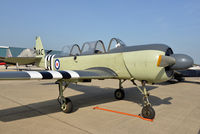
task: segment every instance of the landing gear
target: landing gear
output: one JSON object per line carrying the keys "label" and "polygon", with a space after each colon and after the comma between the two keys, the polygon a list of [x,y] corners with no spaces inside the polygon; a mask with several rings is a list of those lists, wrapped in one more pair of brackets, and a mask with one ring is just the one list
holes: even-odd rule
{"label": "landing gear", "polygon": [[57,99],[60,104],[60,107],[63,112],[67,113],[71,113],[73,110],[73,106],[72,102],[69,98],[65,98],[63,95],[64,90],[68,87],[69,83],[70,82],[66,82],[63,80],[59,80],[55,83],[59,85],[59,95],[58,99]]}
{"label": "landing gear", "polygon": [[153,119],[154,119],[155,115],[155,112],[150,103],[148,98],[149,94],[147,91],[145,86],[146,82],[147,81],[142,81],[142,87],[143,89],[140,88],[134,81],[135,80],[131,80],[132,82],[138,89],[143,95],[143,105],[142,112],[141,113],[144,118]]}
{"label": "landing gear", "polygon": [[141,111],[143,117],[145,118],[152,119],[155,117],[155,112],[153,108],[151,106],[147,105],[146,107],[145,105],[142,109],[142,113]]}
{"label": "landing gear", "polygon": [[69,98],[65,98],[64,101],[60,106],[61,106],[61,110],[66,113],[71,113],[73,109],[73,105],[70,99]]}
{"label": "landing gear", "polygon": [[[153,119],[154,119],[155,115],[155,112],[150,103],[148,99],[149,94],[146,89],[145,87],[146,81],[142,81],[142,88],[139,87],[134,81],[135,80],[131,80],[132,82],[138,89],[143,95],[143,106],[142,111],[141,113],[144,118]],[[69,98],[65,98],[63,95],[63,93],[68,86],[69,86],[70,82],[65,80],[59,80],[55,83],[59,85],[59,93],[58,102],[60,103],[60,107],[63,112],[67,113],[71,113],[73,110],[73,106],[72,102]],[[122,85],[126,80],[121,80],[120,78],[119,83],[119,89],[116,90],[114,94],[116,99],[121,100],[125,97],[125,94]]]}
{"label": "landing gear", "polygon": [[119,100],[122,100],[123,99],[125,95],[124,90],[120,89],[117,89],[114,94],[115,98]]}
{"label": "landing gear", "polygon": [[122,83],[126,81],[127,80],[123,80],[123,82],[120,78],[119,83],[119,89],[116,90],[114,94],[115,98],[119,100],[120,100],[124,99],[125,95],[125,93],[122,86]]}
{"label": "landing gear", "polygon": [[8,65],[6,63],[5,67],[6,71],[8,69]]}

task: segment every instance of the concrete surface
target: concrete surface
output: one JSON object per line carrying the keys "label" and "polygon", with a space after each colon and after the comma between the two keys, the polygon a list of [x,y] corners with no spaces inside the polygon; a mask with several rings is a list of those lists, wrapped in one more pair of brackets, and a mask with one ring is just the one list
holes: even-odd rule
{"label": "concrete surface", "polygon": [[69,87],[65,92],[65,96],[70,97],[75,108],[73,113],[69,114],[66,114],[60,111],[59,105],[57,101],[58,93],[58,86],[53,83],[56,81],[48,80],[10,81],[0,81],[0,134],[11,134],[15,133],[24,134],[33,134],[37,133],[46,134],[62,134],[66,133],[75,134],[83,134],[87,133],[98,134],[144,134],[196,134],[200,133],[200,78],[189,78],[185,82],[173,84],[163,83],[155,85],[148,85],[147,87],[151,95],[150,100],[156,112],[156,117],[152,123],[141,119],[124,115],[98,110],[93,110],[93,107],[97,106],[109,109],[138,115],[141,111],[141,107],[142,97],[137,89],[128,81],[124,83],[124,85],[126,95],[125,99],[119,101],[114,99],[113,94],[118,87],[118,80],[109,80],[99,81],[95,80],[90,83],[79,83],[78,85],[74,84]]}

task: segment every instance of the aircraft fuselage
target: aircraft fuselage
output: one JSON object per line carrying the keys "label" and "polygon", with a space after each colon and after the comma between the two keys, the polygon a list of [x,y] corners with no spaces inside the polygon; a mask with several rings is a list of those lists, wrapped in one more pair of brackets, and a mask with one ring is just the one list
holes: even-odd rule
{"label": "aircraft fuselage", "polygon": [[[107,53],[88,55],[73,56],[65,57],[55,58],[55,56],[56,55],[52,56],[45,57],[45,63],[42,65],[47,67],[51,70],[83,70],[91,68],[99,67],[103,67],[108,68],[112,70],[116,73],[118,77],[116,78],[121,79],[136,79],[141,81],[144,80],[150,83],[157,83],[169,80],[171,76],[167,74],[166,69],[163,67],[158,67],[157,65],[158,59],[160,55],[165,55],[168,48],[166,45],[152,45],[154,46],[149,49],[143,49],[137,50],[136,48],[130,47],[126,47],[126,50],[121,50],[121,52],[115,51],[108,53]],[[165,48],[161,50],[157,48],[153,49],[153,47],[161,47]],[[145,48],[151,45],[144,45],[145,47],[143,48]],[[135,49],[132,52],[131,49]]]}

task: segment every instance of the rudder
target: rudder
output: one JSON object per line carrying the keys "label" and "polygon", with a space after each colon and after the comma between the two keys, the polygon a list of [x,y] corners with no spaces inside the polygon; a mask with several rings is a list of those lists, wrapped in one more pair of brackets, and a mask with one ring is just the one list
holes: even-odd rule
{"label": "rudder", "polygon": [[36,50],[36,57],[45,57],[45,51],[43,47],[42,42],[39,36],[37,36],[36,39],[35,52]]}

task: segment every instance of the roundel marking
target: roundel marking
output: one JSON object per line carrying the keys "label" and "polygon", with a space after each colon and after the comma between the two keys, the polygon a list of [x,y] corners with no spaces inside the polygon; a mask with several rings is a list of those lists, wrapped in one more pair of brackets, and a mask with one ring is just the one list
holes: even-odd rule
{"label": "roundel marking", "polygon": [[59,59],[56,59],[55,62],[55,68],[58,70],[60,67],[60,63]]}

